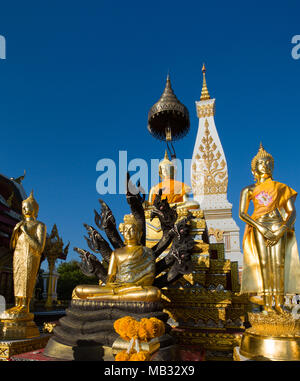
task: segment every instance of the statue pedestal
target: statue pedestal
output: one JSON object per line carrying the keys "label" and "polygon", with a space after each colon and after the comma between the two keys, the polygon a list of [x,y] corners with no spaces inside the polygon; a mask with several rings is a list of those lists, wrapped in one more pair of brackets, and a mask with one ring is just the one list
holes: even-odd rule
{"label": "statue pedestal", "polygon": [[[158,350],[160,346],[160,342],[159,342],[158,338],[155,338],[148,342],[140,342],[140,347],[142,351],[147,351],[151,353],[149,354],[152,354]],[[115,340],[112,346],[112,353],[115,355],[120,352],[124,350],[127,350],[129,343],[129,342],[124,340],[120,337]]]}
{"label": "statue pedestal", "polygon": [[233,352],[233,361],[251,361],[251,359],[246,357],[242,355],[241,355],[240,351],[240,347],[236,346],[238,347],[234,347]]}
{"label": "statue pedestal", "polygon": [[264,337],[257,335],[249,333],[247,331],[243,334],[240,350],[240,354],[245,357],[249,359],[256,360],[263,359],[275,361],[300,361],[300,337]]}
{"label": "statue pedestal", "polygon": [[4,313],[0,315],[0,339],[5,340],[27,339],[32,338],[39,337],[40,333],[38,328],[33,320],[34,316],[32,313],[21,315],[14,317],[7,315],[4,311]]}
{"label": "statue pedestal", "polygon": [[37,350],[45,347],[51,335],[47,334],[43,334],[38,337],[20,340],[0,340],[0,361],[5,361],[11,358],[12,356]]}
{"label": "statue pedestal", "polygon": [[247,329],[243,335],[239,351],[239,355],[251,360],[266,361],[264,360],[281,361],[300,361],[300,324],[299,320],[294,318],[290,313],[286,312],[279,314],[274,311],[266,313],[249,313],[249,321],[251,325],[251,328]]}
{"label": "statue pedestal", "polygon": [[[105,301],[95,300],[72,300],[70,306],[66,311],[66,316],[60,319],[58,324],[53,331],[54,334],[48,343],[44,352],[45,356],[68,360],[114,361],[114,354],[123,346],[116,340],[120,337],[115,331],[113,325],[116,320],[125,316],[131,316],[137,320],[144,318],[155,317],[161,320],[165,323],[168,319],[168,315],[162,311],[163,307],[161,303],[138,302]],[[158,352],[174,345],[174,339],[168,333],[168,325],[166,325],[166,333],[158,339],[160,344]],[[171,356],[170,350],[168,349],[168,355]]]}

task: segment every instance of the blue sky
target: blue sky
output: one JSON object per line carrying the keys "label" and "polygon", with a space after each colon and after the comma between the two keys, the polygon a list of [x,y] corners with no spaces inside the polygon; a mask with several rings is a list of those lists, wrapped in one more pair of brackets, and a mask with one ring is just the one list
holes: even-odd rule
{"label": "blue sky", "polygon": [[[261,141],[275,159],[274,179],[288,184],[296,190],[300,190],[299,169],[299,139],[300,61],[292,58],[292,36],[300,34],[299,12],[300,6],[297,1],[254,1],[242,3],[238,1],[113,1],[56,1],[46,2],[30,1],[12,1],[1,4],[0,19],[0,34],[6,38],[7,60],[0,60],[0,129],[1,133],[0,172],[9,177],[21,175],[26,168],[27,174],[23,184],[28,194],[33,188],[40,207],[39,219],[47,224],[49,231],[55,222],[65,242],[70,241],[72,246],[85,247],[83,222],[93,224],[93,209],[98,207],[98,198],[102,197],[110,206],[119,222],[128,210],[124,195],[100,196],[96,191],[96,162],[103,158],[111,158],[118,164],[119,150],[128,150],[128,160],[141,157],[149,163],[151,158],[162,158],[166,145],[151,136],[147,130],[147,114],[149,109],[159,98],[164,88],[166,75],[170,71],[173,88],[177,96],[189,109],[191,122],[190,133],[175,145],[177,156],[182,159],[191,158],[198,126],[194,102],[200,98],[202,82],[201,64],[206,63],[208,88],[212,97],[216,98],[216,125],[225,153],[229,170],[228,200],[233,203],[233,214],[243,233],[244,223],[237,218],[240,189],[252,182],[250,163]],[[71,249],[69,259],[78,258]],[[300,230],[299,219],[295,229]]]}

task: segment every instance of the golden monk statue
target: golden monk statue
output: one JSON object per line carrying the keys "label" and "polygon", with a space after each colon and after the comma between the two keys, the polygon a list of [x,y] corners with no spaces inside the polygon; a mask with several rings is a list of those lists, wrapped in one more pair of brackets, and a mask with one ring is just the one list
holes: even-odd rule
{"label": "golden monk statue", "polygon": [[110,300],[152,302],[159,301],[161,295],[160,290],[152,285],[155,277],[155,259],[151,249],[141,245],[140,241],[142,234],[142,227],[138,222],[133,215],[124,215],[124,223],[120,224],[119,228],[124,238],[124,242],[125,246],[114,250],[111,255],[108,270],[107,280],[105,285],[80,285],[75,288],[73,292],[72,299],[92,299],[109,301]]}
{"label": "golden monk statue", "polygon": [[[284,294],[300,293],[300,266],[297,245],[294,230],[294,225],[296,216],[295,205],[294,205],[297,193],[287,185],[277,182],[272,179],[274,160],[272,156],[260,145],[259,151],[252,161],[251,167],[256,183],[244,188],[241,192],[239,214],[241,219],[247,223],[243,242],[244,260],[241,287],[241,292],[252,295],[251,301],[262,304],[266,312],[271,312],[274,301],[277,313],[283,314]],[[247,213],[251,200],[254,206],[254,211],[251,216]]]}
{"label": "golden monk statue", "polygon": [[159,164],[159,174],[161,178],[161,182],[150,189],[148,202],[146,206],[154,204],[153,203],[156,195],[159,194],[159,190],[162,189],[162,199],[166,198],[171,207],[175,204],[177,205],[177,209],[181,208],[194,209],[199,209],[199,204],[195,201],[189,199],[189,193],[191,192],[191,188],[187,185],[179,181],[175,180],[176,174],[176,169],[174,163],[170,161],[166,150],[165,155],[163,160]]}
{"label": "golden monk statue", "polygon": [[38,214],[39,206],[33,196],[33,191],[30,196],[22,202],[22,208],[23,220],[16,225],[13,231],[11,239],[11,248],[14,249],[13,264],[13,278],[14,284],[15,306],[5,311],[0,317],[7,319],[17,317],[20,315],[25,315],[29,313],[29,306],[33,293],[36,281],[37,274],[40,264],[41,255],[44,249],[46,237],[46,225],[36,220]]}

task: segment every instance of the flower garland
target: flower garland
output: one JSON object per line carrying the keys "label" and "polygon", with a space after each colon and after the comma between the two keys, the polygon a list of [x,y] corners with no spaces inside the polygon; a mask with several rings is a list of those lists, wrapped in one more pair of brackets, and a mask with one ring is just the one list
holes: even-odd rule
{"label": "flower garland", "polygon": [[164,323],[160,320],[156,318],[142,318],[140,322],[129,316],[126,316],[122,318],[115,321],[114,326],[115,331],[119,334],[122,339],[129,342],[127,350],[122,351],[117,354],[114,361],[146,361],[150,360],[151,355],[149,351],[144,351],[140,350],[140,342],[147,342],[154,338],[161,336],[165,333],[165,328]]}

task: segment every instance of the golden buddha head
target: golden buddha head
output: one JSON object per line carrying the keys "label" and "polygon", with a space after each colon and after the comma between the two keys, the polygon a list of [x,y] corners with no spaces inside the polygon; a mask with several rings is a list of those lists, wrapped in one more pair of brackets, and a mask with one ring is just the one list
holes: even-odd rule
{"label": "golden buddha head", "polygon": [[135,219],[135,217],[131,214],[124,216],[124,222],[119,225],[119,229],[123,236],[125,241],[125,245],[127,243],[139,243],[142,235],[142,228],[141,224]]}
{"label": "golden buddha head", "polygon": [[252,175],[253,173],[255,180],[259,177],[264,177],[266,178],[271,177],[272,179],[272,174],[274,167],[274,159],[270,153],[266,152],[261,143],[260,142],[260,146],[257,154],[252,160],[251,165]]}
{"label": "golden buddha head", "polygon": [[166,149],[164,158],[159,164],[159,174],[162,180],[169,179],[173,179],[175,178],[176,170],[175,166],[173,162],[169,160],[168,154]]}
{"label": "golden buddha head", "polygon": [[38,214],[39,208],[39,206],[33,195],[33,191],[31,191],[30,196],[26,199],[22,201],[22,212],[24,217],[31,217],[36,218]]}

